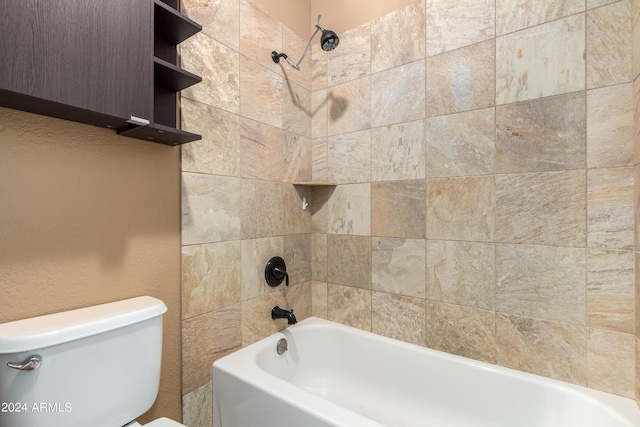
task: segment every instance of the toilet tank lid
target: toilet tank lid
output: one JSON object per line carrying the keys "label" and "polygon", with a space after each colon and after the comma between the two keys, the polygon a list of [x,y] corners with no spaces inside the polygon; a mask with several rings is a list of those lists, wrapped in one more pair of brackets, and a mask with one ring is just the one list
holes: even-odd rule
{"label": "toilet tank lid", "polygon": [[0,354],[9,354],[40,349],[80,339],[137,323],[159,316],[167,311],[167,307],[161,300],[148,296],[143,296],[125,300],[31,318],[0,324]]}

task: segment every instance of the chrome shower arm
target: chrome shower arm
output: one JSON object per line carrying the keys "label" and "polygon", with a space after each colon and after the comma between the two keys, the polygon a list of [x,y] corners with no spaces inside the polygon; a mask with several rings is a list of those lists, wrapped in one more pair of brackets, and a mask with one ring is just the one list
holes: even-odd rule
{"label": "chrome shower arm", "polygon": [[309,39],[307,44],[300,59],[295,65],[290,62],[289,63],[291,66],[299,70],[299,66],[306,55],[307,52],[310,46],[313,39],[318,32],[323,30],[323,28],[319,26],[319,22],[321,18],[321,15],[318,15],[318,18],[316,23],[315,24],[316,29],[315,31]]}

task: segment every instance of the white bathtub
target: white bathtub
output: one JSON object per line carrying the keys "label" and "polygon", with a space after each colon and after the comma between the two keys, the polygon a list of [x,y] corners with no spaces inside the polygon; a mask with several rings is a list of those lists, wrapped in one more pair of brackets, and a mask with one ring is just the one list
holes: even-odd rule
{"label": "white bathtub", "polygon": [[[213,395],[214,427],[381,427],[640,427],[640,411],[633,400],[517,371],[464,358],[405,343],[316,318],[311,318],[216,361],[213,365]],[[282,356],[276,353],[277,343],[282,337],[288,341],[288,350]]]}

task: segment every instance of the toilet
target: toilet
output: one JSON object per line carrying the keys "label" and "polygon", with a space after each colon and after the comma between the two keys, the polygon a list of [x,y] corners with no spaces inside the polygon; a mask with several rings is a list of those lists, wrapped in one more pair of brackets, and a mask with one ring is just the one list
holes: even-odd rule
{"label": "toilet", "polygon": [[[96,306],[0,324],[0,427],[142,427],[135,419],[146,412],[154,404],[159,388],[162,346],[162,317],[167,308],[162,301],[148,296],[144,296]],[[144,427],[185,427],[167,418],[160,418],[144,425]]]}

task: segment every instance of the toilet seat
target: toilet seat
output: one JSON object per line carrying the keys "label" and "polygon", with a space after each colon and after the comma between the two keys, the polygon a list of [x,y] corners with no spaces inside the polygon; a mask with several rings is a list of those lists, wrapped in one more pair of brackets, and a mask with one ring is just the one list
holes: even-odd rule
{"label": "toilet seat", "polygon": [[135,421],[131,423],[126,425],[125,427],[187,427],[182,424],[167,418],[163,417],[150,422],[144,425],[144,426]]}

